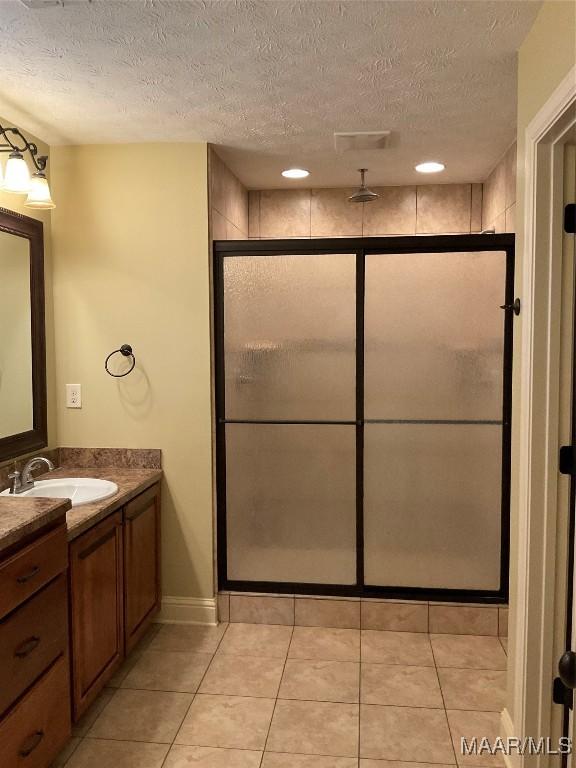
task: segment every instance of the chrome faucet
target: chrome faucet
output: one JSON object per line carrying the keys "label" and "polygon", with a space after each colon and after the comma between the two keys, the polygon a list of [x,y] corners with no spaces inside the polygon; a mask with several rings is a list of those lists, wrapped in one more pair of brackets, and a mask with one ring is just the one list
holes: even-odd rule
{"label": "chrome faucet", "polygon": [[26,463],[21,473],[17,470],[7,476],[11,481],[10,490],[10,494],[18,494],[30,489],[34,486],[34,479],[31,473],[40,463],[45,463],[49,472],[55,468],[53,464],[48,458],[42,457],[34,457]]}

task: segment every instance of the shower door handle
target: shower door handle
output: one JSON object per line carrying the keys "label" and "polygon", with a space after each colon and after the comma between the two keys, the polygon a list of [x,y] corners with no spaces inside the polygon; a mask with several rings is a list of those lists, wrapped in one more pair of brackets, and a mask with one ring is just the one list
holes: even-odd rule
{"label": "shower door handle", "polygon": [[521,303],[519,298],[516,298],[513,304],[505,304],[500,306],[500,308],[506,311],[513,311],[516,316],[520,315],[521,307]]}

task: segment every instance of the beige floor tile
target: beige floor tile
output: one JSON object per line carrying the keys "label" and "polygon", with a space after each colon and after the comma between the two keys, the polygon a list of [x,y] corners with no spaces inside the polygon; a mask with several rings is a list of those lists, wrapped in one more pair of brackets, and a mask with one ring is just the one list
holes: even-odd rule
{"label": "beige floor tile", "polygon": [[219,648],[219,653],[224,654],[273,658],[285,658],[288,650],[293,627],[277,625],[251,624],[238,623],[230,624]]}
{"label": "beige floor tile", "polygon": [[100,714],[114,696],[115,690],[109,688],[105,688],[96,699],[84,714],[72,728],[72,735],[76,737],[82,737],[86,735]]}
{"label": "beige floor tile", "polygon": [[136,646],[130,653],[120,668],[108,682],[106,687],[115,688],[119,688],[124,680],[143,654],[149,647],[153,640],[161,629],[161,624],[156,623],[150,626]]}
{"label": "beige floor tile", "polygon": [[361,705],[360,738],[360,756],[364,758],[413,761],[448,764],[454,761],[454,754],[444,710],[402,707]]}
{"label": "beige floor tile", "polygon": [[390,664],[397,664],[407,666],[434,666],[434,660],[428,635],[424,633],[417,633],[362,630],[361,636],[362,658],[363,662]]}
{"label": "beige floor tile", "polygon": [[371,704],[435,708],[443,709],[443,701],[435,668],[425,667],[363,663],[361,675],[361,701],[365,704]]}
{"label": "beige floor tile", "polygon": [[266,741],[266,737],[272,717],[275,701],[271,699],[248,697],[197,694],[195,699],[177,735],[175,743],[196,746],[208,746],[235,749],[263,750]]}
{"label": "beige floor tile", "polygon": [[176,745],[171,748],[163,768],[214,768],[259,768],[262,755],[261,751],[227,749],[209,747],[183,746]]}
{"label": "beige floor tile", "polygon": [[358,763],[356,758],[326,756],[285,754],[266,752],[263,757],[262,768],[358,768]]}
{"label": "beige floor tile", "polygon": [[501,711],[504,705],[506,682],[506,671],[454,669],[439,668],[438,673],[446,708],[454,710]]}
{"label": "beige floor tile", "polygon": [[358,755],[358,706],[353,704],[299,701],[278,700],[274,714],[266,747],[269,752],[286,752],[295,751],[306,754],[327,755],[351,757]]}
{"label": "beige floor tile", "polygon": [[121,684],[121,688],[169,691],[195,693],[213,657],[209,654],[194,653],[171,651],[145,651]]}
{"label": "beige floor tile", "polygon": [[469,745],[474,736],[479,740],[485,738],[491,743],[500,735],[500,714],[495,712],[477,712],[448,710],[447,714],[458,765],[471,766],[504,766],[505,762],[501,754],[494,754],[466,755],[462,753],[461,739],[465,737]]}
{"label": "beige floor tile", "polygon": [[74,752],[82,741],[80,737],[72,737],[66,745],[61,751],[55,760],[50,764],[50,768],[63,768],[68,762]]}
{"label": "beige floor tile", "polygon": [[295,627],[288,656],[292,659],[349,661],[360,661],[360,631],[352,629],[343,629],[308,627]]}
{"label": "beige floor tile", "polygon": [[200,688],[200,693],[272,698],[277,696],[284,665],[284,659],[263,658],[229,655],[219,653],[214,657]]}
{"label": "beige floor tile", "polygon": [[193,695],[181,693],[121,689],[116,691],[111,701],[100,715],[88,733],[90,737],[96,738],[146,742],[171,743],[193,699]]}
{"label": "beige floor tile", "polygon": [[67,768],[161,768],[170,746],[162,744],[142,743],[127,741],[104,740],[88,738],[83,740],[72,756],[71,760],[67,764]]}
{"label": "beige floor tile", "polygon": [[174,624],[164,624],[160,629],[149,645],[147,650],[162,651],[184,651],[200,653],[214,653],[217,648],[228,625],[222,624],[215,626],[182,625]]}
{"label": "beige floor tile", "polygon": [[502,670],[506,669],[506,656],[498,637],[485,637],[454,635],[430,635],[435,659],[437,667],[488,669]]}
{"label": "beige floor tile", "polygon": [[123,682],[129,673],[137,663],[141,657],[141,654],[135,655],[130,654],[119,669],[107,683],[107,688],[120,688]]}
{"label": "beige floor tile", "polygon": [[355,703],[359,702],[360,672],[360,664],[356,662],[321,661],[289,659],[286,664],[279,693],[279,698],[287,699]]}

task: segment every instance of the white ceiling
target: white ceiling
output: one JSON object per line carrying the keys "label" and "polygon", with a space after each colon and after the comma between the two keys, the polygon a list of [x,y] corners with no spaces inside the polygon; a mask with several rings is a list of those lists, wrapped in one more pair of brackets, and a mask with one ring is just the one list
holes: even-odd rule
{"label": "white ceiling", "polygon": [[[63,0],[63,6],[29,9],[17,0],[0,0],[0,113],[51,143],[79,143],[206,140],[219,145],[219,152],[249,188],[355,185],[359,165],[368,166],[370,184],[401,184],[425,178],[412,171],[415,163],[429,158],[445,161],[448,170],[433,179],[444,182],[483,180],[515,137],[516,51],[532,24],[541,3],[530,0],[443,0],[147,0]],[[389,149],[336,155],[332,132],[390,129],[393,133]],[[288,164],[308,167],[313,174],[306,182],[288,182],[278,174]]]}

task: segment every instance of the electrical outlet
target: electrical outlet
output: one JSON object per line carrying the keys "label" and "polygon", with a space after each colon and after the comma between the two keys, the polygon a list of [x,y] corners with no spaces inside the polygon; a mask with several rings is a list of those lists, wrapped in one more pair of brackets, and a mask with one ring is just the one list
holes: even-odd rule
{"label": "electrical outlet", "polygon": [[66,384],[66,408],[82,408],[81,384]]}

